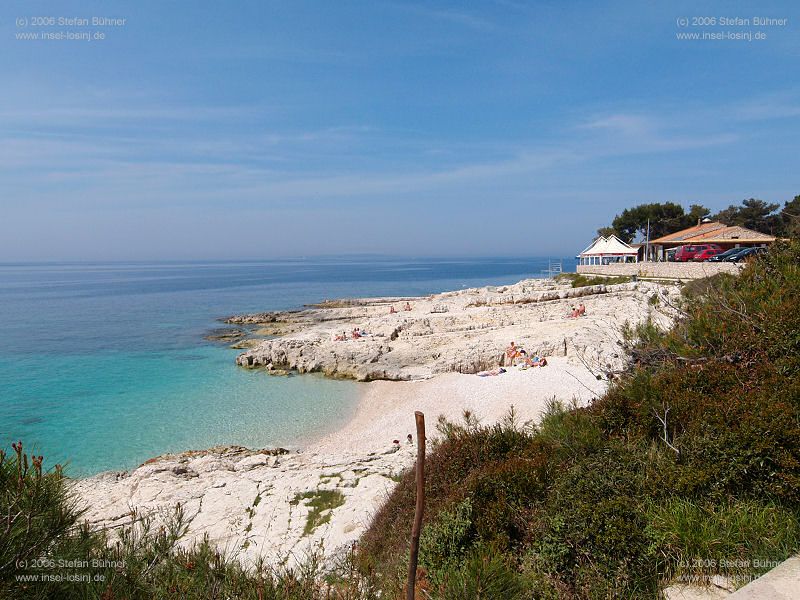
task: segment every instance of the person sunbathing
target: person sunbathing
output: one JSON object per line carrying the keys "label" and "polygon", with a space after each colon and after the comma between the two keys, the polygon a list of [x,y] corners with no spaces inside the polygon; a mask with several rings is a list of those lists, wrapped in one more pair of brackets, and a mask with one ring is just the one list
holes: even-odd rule
{"label": "person sunbathing", "polygon": [[543,367],[547,365],[547,362],[545,358],[541,358],[537,356],[530,358],[524,349],[519,352],[519,357],[522,364],[523,368],[532,367]]}
{"label": "person sunbathing", "polygon": [[530,366],[530,360],[531,360],[528,356],[526,351],[524,350],[520,350],[518,354],[518,362],[522,364],[523,368],[525,366]]}
{"label": "person sunbathing", "polygon": [[481,377],[496,376],[507,372],[503,367],[499,367],[491,370],[481,371],[476,374]]}
{"label": "person sunbathing", "polygon": [[577,316],[582,316],[585,314],[586,310],[585,305],[582,303],[581,302],[577,310]]}
{"label": "person sunbathing", "polygon": [[391,305],[389,310],[389,314],[396,314],[397,311],[396,310],[393,305]]}
{"label": "person sunbathing", "polygon": [[565,316],[567,317],[565,318],[576,318],[580,316],[579,309],[574,307],[569,307],[571,308],[571,312]]}
{"label": "person sunbathing", "polygon": [[405,311],[412,311],[412,308],[409,302],[406,302],[406,303],[403,309]]}

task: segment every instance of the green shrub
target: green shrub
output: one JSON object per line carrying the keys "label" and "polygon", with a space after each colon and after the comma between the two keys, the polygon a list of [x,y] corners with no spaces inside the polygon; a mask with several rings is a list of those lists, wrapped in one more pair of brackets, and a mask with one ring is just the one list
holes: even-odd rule
{"label": "green shrub", "polygon": [[0,592],[4,586],[12,585],[19,565],[29,563],[43,555],[63,551],[83,512],[66,490],[60,465],[49,472],[43,469],[43,456],[30,456],[24,452],[22,442],[13,443],[13,452],[9,455],[0,449]]}
{"label": "green shrub", "polygon": [[466,492],[473,502],[475,514],[481,517],[474,520],[476,535],[485,542],[489,542],[504,550],[511,550],[524,541],[528,527],[527,520],[528,511],[545,498],[549,478],[546,469],[547,465],[543,461],[529,458],[510,458],[480,470],[470,476],[464,483]]}
{"label": "green shrub", "polygon": [[669,576],[688,574],[716,574],[750,576],[759,575],[769,570],[769,565],[782,560],[794,550],[800,537],[800,515],[778,504],[750,501],[733,501],[717,505],[707,502],[697,502],[679,498],[673,498],[664,503],[652,505],[648,512],[648,533],[659,550],[662,572]]}
{"label": "green shrub", "polygon": [[596,420],[589,412],[580,410],[575,407],[569,410],[560,401],[552,400],[547,404],[538,429],[538,437],[541,442],[548,445],[559,458],[565,460],[571,460],[598,451],[605,443],[603,433]]}
{"label": "green shrub", "polygon": [[[463,424],[440,422],[439,427],[445,435],[434,444],[434,449],[426,461],[426,523],[434,522],[442,510],[454,510],[456,505],[471,496],[471,490],[485,482],[483,475],[494,472],[496,466],[511,458],[522,458],[530,445],[531,435],[530,430],[510,416],[502,422],[491,426],[480,426],[468,417]],[[369,529],[361,539],[360,566],[365,573],[377,573],[387,579],[402,580],[401,574],[405,567],[404,559],[408,550],[408,540],[415,507],[415,469],[406,472],[386,503],[378,511]],[[477,504],[473,504],[473,509],[478,510]],[[481,502],[480,511],[485,504]]]}
{"label": "green shrub", "polygon": [[475,539],[475,533],[472,520],[473,509],[471,500],[467,498],[450,509],[442,510],[436,518],[429,521],[422,531],[420,539],[419,565],[426,570],[429,579],[435,587],[442,583],[443,574],[462,561],[470,549]]}
{"label": "green shrub", "polygon": [[611,444],[602,452],[587,456],[563,473],[556,482],[550,495],[544,519],[544,530],[538,542],[534,541],[533,550],[538,553],[539,569],[557,577],[569,585],[580,587],[585,577],[603,579],[613,584],[616,593],[642,588],[653,591],[657,582],[654,558],[651,553],[649,541],[645,534],[646,516],[642,502],[642,492],[645,491],[641,454],[619,444]]}
{"label": "green shrub", "polygon": [[598,285],[612,285],[626,283],[631,281],[631,277],[627,276],[601,276],[587,275],[575,273],[565,273],[555,277],[558,282],[570,282],[573,288],[577,288],[582,287]]}
{"label": "green shrub", "polygon": [[530,597],[526,589],[525,581],[508,557],[491,547],[479,547],[469,554],[461,564],[450,568],[443,575],[442,585],[432,590],[431,597],[441,600],[522,600]]}

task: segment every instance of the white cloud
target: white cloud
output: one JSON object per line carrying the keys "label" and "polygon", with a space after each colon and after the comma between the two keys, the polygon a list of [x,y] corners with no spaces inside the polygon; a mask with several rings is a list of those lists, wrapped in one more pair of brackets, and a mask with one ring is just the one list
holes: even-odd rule
{"label": "white cloud", "polygon": [[594,130],[606,130],[628,136],[651,134],[657,128],[654,119],[650,117],[638,114],[615,114],[596,118],[584,124],[579,126],[579,128]]}
{"label": "white cloud", "polygon": [[781,92],[757,97],[734,106],[731,111],[736,118],[743,120],[762,120],[791,118],[800,116],[800,98],[797,93]]}

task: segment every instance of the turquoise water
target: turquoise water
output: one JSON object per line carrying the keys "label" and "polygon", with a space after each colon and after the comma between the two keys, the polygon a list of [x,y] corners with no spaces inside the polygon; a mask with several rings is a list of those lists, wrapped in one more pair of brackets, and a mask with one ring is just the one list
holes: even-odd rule
{"label": "turquoise water", "polygon": [[203,339],[222,316],[245,312],[294,308],[331,297],[422,294],[477,285],[511,283],[525,277],[538,276],[548,261],[537,259],[429,260],[329,260],[230,263],[80,264],[0,264],[0,448],[19,438],[45,456],[47,463],[68,462],[70,475],[85,475],[109,469],[130,468],[157,454],[234,443],[251,447],[294,446],[343,425],[355,408],[359,384],[310,376],[279,378],[235,367],[234,359],[239,352]]}
{"label": "turquoise water", "polygon": [[52,462],[70,461],[70,474],[86,474],[104,470],[132,467],[157,454],[231,443],[252,447],[273,446],[296,446],[298,442],[344,422],[353,407],[355,383],[325,380],[320,377],[271,378],[262,371],[242,371],[233,365],[236,352],[205,346],[179,351],[152,353],[114,352],[102,355],[63,356],[0,361],[0,381],[18,381],[11,386],[15,402],[0,405],[3,440],[20,439],[34,446]]}

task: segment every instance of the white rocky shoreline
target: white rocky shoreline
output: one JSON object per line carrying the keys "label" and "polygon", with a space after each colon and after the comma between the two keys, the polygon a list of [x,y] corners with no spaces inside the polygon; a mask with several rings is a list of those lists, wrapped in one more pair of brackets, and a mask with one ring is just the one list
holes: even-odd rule
{"label": "white rocky shoreline", "polygon": [[[619,346],[619,331],[626,320],[634,326],[648,317],[661,326],[668,326],[674,314],[668,307],[671,287],[642,282],[572,288],[569,284],[535,278],[507,286],[474,288],[417,298],[373,298],[323,304],[307,310],[229,317],[227,323],[267,325],[278,334],[283,326],[293,333],[264,341],[239,356],[237,362],[240,366],[295,370],[300,373],[321,372],[328,376],[351,378],[359,381],[424,379],[446,372],[472,374],[501,364],[504,348],[512,339],[530,352],[545,356],[580,355],[604,371],[620,370],[625,364]],[[587,318],[565,319],[571,308],[582,301],[587,305]],[[355,341],[350,334],[355,327],[369,333]],[[343,332],[348,341],[335,341],[333,336]],[[401,310],[407,301],[412,310]],[[390,307],[395,307],[396,313],[389,314]]]}
{"label": "white rocky shoreline", "polygon": [[[366,529],[375,512],[390,493],[403,470],[413,464],[415,449],[405,438],[414,428],[414,410],[426,413],[429,436],[435,437],[434,425],[439,414],[456,421],[467,408],[485,423],[498,421],[512,405],[522,420],[536,420],[552,398],[584,405],[603,392],[613,374],[627,367],[623,330],[649,320],[667,329],[678,313],[672,307],[679,292],[676,286],[642,282],[576,288],[550,280],[526,280],[510,286],[475,288],[417,298],[377,298],[329,302],[304,310],[231,317],[226,322],[254,329],[256,336],[271,336],[264,340],[238,342],[241,347],[253,346],[236,358],[240,366],[303,373],[313,372],[365,381],[356,414],[346,426],[298,452],[222,447],[154,458],[130,472],[109,472],[73,482],[76,495],[86,507],[89,524],[112,530],[131,522],[132,515],[163,515],[180,503],[191,521],[184,544],[190,545],[207,536],[218,548],[250,565],[262,558],[271,563],[304,559],[309,552],[321,552],[329,558],[350,547]],[[523,370],[514,366],[498,377],[477,377],[474,373],[503,364],[503,349],[513,340],[532,354],[548,357],[548,367]],[[579,301],[586,305],[586,315],[575,320],[564,317]],[[369,334],[355,340],[348,334],[357,327]],[[344,331],[348,341],[333,340]],[[413,310],[402,310],[406,300]]]}

